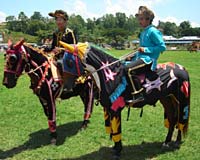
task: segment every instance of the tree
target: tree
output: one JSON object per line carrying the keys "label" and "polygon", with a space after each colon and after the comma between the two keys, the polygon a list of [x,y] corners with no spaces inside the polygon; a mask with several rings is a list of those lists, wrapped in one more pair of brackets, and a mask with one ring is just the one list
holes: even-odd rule
{"label": "tree", "polygon": [[25,14],[24,12],[20,12],[18,16],[18,24],[16,30],[20,32],[27,33],[28,19],[28,18]]}
{"label": "tree", "polygon": [[16,20],[15,16],[10,16],[6,17],[6,22],[11,22]]}
{"label": "tree", "polygon": [[6,16],[7,28],[7,29],[13,31],[15,28],[16,24],[16,20],[15,16],[8,16],[7,18]]}
{"label": "tree", "polygon": [[181,22],[179,26],[181,30],[182,29],[183,30],[191,28],[191,25],[189,21],[184,21],[182,22]]}
{"label": "tree", "polygon": [[79,15],[76,15],[74,14],[70,16],[68,23],[69,28],[71,28],[77,36],[79,36],[85,32],[86,28],[86,24],[83,18]]}
{"label": "tree", "polygon": [[27,21],[28,19],[28,18],[25,14],[24,12],[20,12],[18,16],[18,20],[21,21]]}
{"label": "tree", "polygon": [[41,22],[43,21],[35,20],[33,20],[29,22],[28,25],[27,29],[27,33],[31,35],[36,36],[38,31],[41,30],[45,30],[46,28],[44,27],[46,27],[45,23]]}
{"label": "tree", "polygon": [[189,21],[183,21],[181,24],[180,22],[179,29],[180,36],[188,36],[192,34],[190,33],[192,29]]}
{"label": "tree", "polygon": [[106,15],[102,17],[101,21],[99,21],[99,25],[103,25],[101,26],[106,29],[111,28],[115,28],[116,26],[116,19],[113,14],[106,14]]}
{"label": "tree", "polygon": [[128,32],[125,30],[121,28],[110,28],[112,29],[108,29],[104,31],[103,36],[106,36],[110,42],[113,40],[114,40],[113,43],[114,41],[113,46],[117,47],[115,46],[120,46],[125,42],[125,38],[126,40],[128,36]]}
{"label": "tree", "polygon": [[116,27],[123,28],[124,28],[125,24],[126,24],[127,20],[126,14],[124,13],[117,12],[116,15]]}
{"label": "tree", "polygon": [[44,19],[41,14],[40,12],[35,11],[31,17],[29,18],[32,20],[43,20]]}
{"label": "tree", "polygon": [[127,20],[125,24],[124,29],[128,31],[130,35],[134,34],[138,34],[138,33],[140,30],[139,24],[135,17],[132,15],[130,15],[127,19]]}
{"label": "tree", "polygon": [[174,36],[178,36],[179,35],[178,30],[178,28],[176,24],[171,22],[163,22],[159,21],[158,27],[161,31],[162,29],[163,34],[165,35],[172,36],[170,35]]}

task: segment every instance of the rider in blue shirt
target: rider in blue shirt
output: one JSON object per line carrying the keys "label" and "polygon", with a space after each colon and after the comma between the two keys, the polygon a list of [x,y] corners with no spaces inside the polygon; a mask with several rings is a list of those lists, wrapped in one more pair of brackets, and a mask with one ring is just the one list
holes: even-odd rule
{"label": "rider in blue shirt", "polygon": [[[139,46],[138,51],[136,54],[132,59],[131,63],[130,63],[126,66],[126,70],[128,74],[129,79],[131,83],[133,91],[132,93],[133,97],[133,99],[126,101],[129,103],[135,102],[143,100],[143,97],[141,93],[144,89],[139,84],[138,80],[134,81],[132,80],[135,79],[134,75],[137,74],[149,72],[152,72],[156,70],[157,62],[158,59],[161,52],[165,51],[166,47],[164,42],[162,36],[161,32],[152,25],[152,22],[154,18],[154,13],[145,6],[140,6],[139,9],[138,13],[135,15],[138,20],[141,27],[145,29],[142,32],[139,37],[140,39],[140,48]],[[136,82],[137,86],[136,88],[135,84]]]}

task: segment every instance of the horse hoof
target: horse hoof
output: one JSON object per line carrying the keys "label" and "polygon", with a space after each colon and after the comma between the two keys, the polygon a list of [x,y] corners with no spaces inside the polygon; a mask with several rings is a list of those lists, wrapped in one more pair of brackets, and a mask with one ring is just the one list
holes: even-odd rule
{"label": "horse hoof", "polygon": [[84,120],[81,126],[80,131],[86,130],[85,129],[89,126],[87,125],[91,122],[88,120]]}
{"label": "horse hoof", "polygon": [[176,149],[180,149],[180,146],[181,142],[177,141],[174,143],[174,148]]}
{"label": "horse hoof", "polygon": [[113,160],[120,160],[120,154],[114,154],[113,156]]}
{"label": "horse hoof", "polygon": [[86,130],[86,128],[89,126],[85,125],[82,125],[80,129],[79,130],[80,132]]}
{"label": "horse hoof", "polygon": [[165,141],[162,145],[162,149],[169,149],[170,147],[169,143],[165,143]]}
{"label": "horse hoof", "polygon": [[115,142],[115,144],[113,148],[112,146],[112,151],[115,157],[120,157],[121,152],[123,147],[122,148],[122,144],[120,140],[119,142]]}
{"label": "horse hoof", "polygon": [[57,140],[54,138],[52,138],[51,141],[51,145],[56,145]]}

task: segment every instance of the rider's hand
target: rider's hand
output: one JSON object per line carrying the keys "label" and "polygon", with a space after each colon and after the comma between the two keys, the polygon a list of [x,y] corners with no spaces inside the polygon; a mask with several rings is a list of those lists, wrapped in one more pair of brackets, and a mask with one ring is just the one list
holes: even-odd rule
{"label": "rider's hand", "polygon": [[127,61],[131,61],[132,57],[128,57],[124,60]]}
{"label": "rider's hand", "polygon": [[139,47],[138,50],[139,52],[144,53],[144,47]]}
{"label": "rider's hand", "polygon": [[60,52],[60,49],[57,47],[56,46],[53,50],[54,53],[56,54]]}

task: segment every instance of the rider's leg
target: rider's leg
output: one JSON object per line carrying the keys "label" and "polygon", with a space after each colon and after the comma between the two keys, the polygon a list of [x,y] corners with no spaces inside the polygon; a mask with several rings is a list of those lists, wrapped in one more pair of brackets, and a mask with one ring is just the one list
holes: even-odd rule
{"label": "rider's leg", "polygon": [[151,64],[147,64],[142,61],[144,60],[139,59],[137,60],[132,62],[126,66],[126,72],[128,76],[130,83],[132,87],[132,92],[133,98],[126,101],[129,103],[138,102],[143,100],[144,99],[142,93],[143,89],[139,80],[135,75],[137,74],[144,73],[145,73],[151,70]]}

